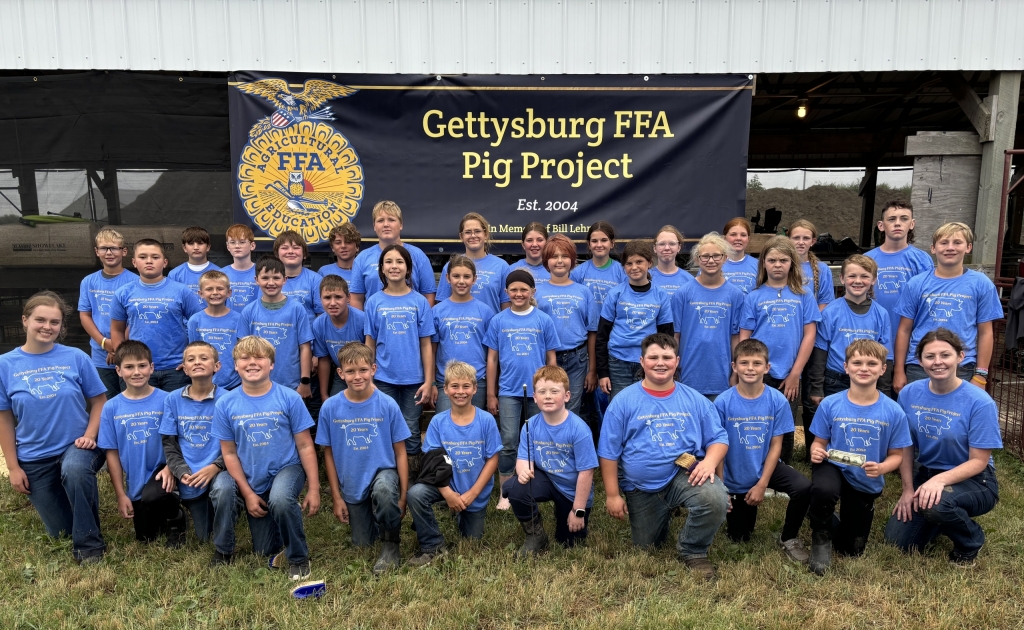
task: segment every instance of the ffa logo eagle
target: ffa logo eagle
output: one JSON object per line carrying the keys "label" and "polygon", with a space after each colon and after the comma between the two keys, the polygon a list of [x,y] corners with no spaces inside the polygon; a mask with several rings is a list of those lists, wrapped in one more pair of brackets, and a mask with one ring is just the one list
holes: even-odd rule
{"label": "ffa logo eagle", "polygon": [[282,79],[271,78],[234,86],[240,91],[269,101],[276,108],[270,115],[258,120],[249,131],[249,143],[243,148],[238,165],[238,190],[245,209],[256,225],[272,238],[289,229],[301,232],[309,245],[324,242],[332,228],[353,218],[358,212],[363,194],[363,174],[359,156],[346,137],[326,121],[335,120],[331,107],[324,104],[329,100],[347,97],[357,93],[356,89],[322,80],[307,80],[301,93],[291,91],[288,82]]}

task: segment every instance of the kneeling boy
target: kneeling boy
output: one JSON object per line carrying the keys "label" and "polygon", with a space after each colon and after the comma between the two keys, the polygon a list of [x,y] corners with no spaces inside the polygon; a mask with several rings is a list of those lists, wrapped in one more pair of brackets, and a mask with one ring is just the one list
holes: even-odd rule
{"label": "kneeling boy", "polygon": [[[707,556],[713,538],[726,517],[728,498],[726,486],[714,473],[728,451],[728,436],[722,426],[717,410],[703,395],[673,379],[679,364],[678,345],[672,335],[657,333],[644,338],[641,345],[641,363],[645,379],[626,388],[613,399],[605,414],[597,451],[607,495],[607,510],[614,518],[625,520],[628,513],[634,545],[642,547],[661,545],[667,539],[672,512],[677,507],[686,507],[690,513],[676,543],[678,556],[698,578],[714,579],[715,571]],[[619,472],[620,460],[621,469],[621,495]]]}
{"label": "kneeling boy", "polygon": [[483,536],[485,511],[489,500],[502,444],[496,421],[491,414],[474,406],[471,402],[477,390],[477,374],[475,368],[464,362],[453,360],[446,364],[444,389],[452,404],[451,408],[434,416],[425,435],[423,445],[424,458],[417,483],[409,489],[408,501],[421,551],[408,562],[412,566],[424,566],[445,550],[445,540],[438,527],[433,508],[435,503],[445,502],[454,515],[461,535],[478,540]]}
{"label": "kneeling boy", "polygon": [[[876,387],[878,379],[886,369],[887,349],[874,340],[857,339],[847,347],[845,369],[851,380],[851,389],[826,397],[820,404],[810,427],[815,438],[811,446],[812,478],[809,519],[812,530],[812,544],[809,567],[812,572],[822,576],[830,565],[832,548],[845,555],[860,556],[864,551],[874,515],[874,504],[884,488],[884,475],[899,468],[904,448],[912,444],[906,414],[897,403],[879,393]],[[833,519],[837,501],[841,505],[838,523]]]}
{"label": "kneeling boy", "polygon": [[398,567],[400,560],[399,542],[401,522],[405,512],[408,487],[408,468],[404,440],[412,435],[395,400],[378,391],[373,382],[376,367],[373,351],[364,344],[353,342],[344,346],[338,353],[339,374],[348,386],[341,394],[328,398],[321,407],[315,443],[324,446],[326,474],[331,488],[334,514],[340,523],[350,523],[353,544],[360,547],[371,546],[379,536],[383,539],[382,551],[373,569],[376,575]]}
{"label": "kneeling boy", "polygon": [[738,378],[738,384],[718,396],[714,403],[731,443],[725,458],[722,477],[730,493],[731,510],[727,515],[727,534],[733,542],[748,542],[754,529],[759,507],[768,488],[788,494],[790,498],[784,523],[778,540],[785,554],[793,561],[807,563],[808,555],[798,534],[809,505],[811,483],[806,477],[780,460],[783,436],[794,430],[794,422],[788,401],[779,389],[764,386],[764,377],[770,370],[768,347],[758,339],[748,339],[738,343],[733,352],[732,368]]}
{"label": "kneeling boy", "polygon": [[[276,352],[270,342],[254,336],[240,338],[233,351],[235,367],[241,378],[241,387],[227,393],[216,402],[213,425],[213,437],[219,440],[225,465],[245,503],[254,550],[258,555],[271,556],[270,568],[281,568],[287,560],[289,578],[293,580],[306,579],[310,574],[309,554],[303,524],[303,507],[311,517],[319,510],[319,480],[315,448],[308,430],[314,425],[298,393],[270,380]],[[307,493],[300,508],[299,495],[308,481]],[[221,551],[226,555],[234,553],[232,548]]]}
{"label": "kneeling boy", "polygon": [[[126,385],[126,390],[111,399],[103,407],[97,445],[105,450],[108,468],[121,517],[133,519],[137,541],[152,542],[162,533],[166,534],[166,545],[170,548],[180,547],[184,541],[186,518],[180,507],[178,498],[174,493],[175,479],[167,467],[158,432],[164,411],[164,404],[167,393],[149,384],[154,370],[151,351],[143,342],[129,340],[120,344],[115,353],[115,369]],[[128,483],[126,493],[122,477],[126,474]]]}
{"label": "kneeling boy", "polygon": [[212,534],[215,552],[210,565],[230,564],[235,544],[235,526],[240,512],[241,502],[237,494],[237,487],[224,465],[219,442],[210,438],[216,402],[227,392],[212,382],[220,369],[217,350],[205,341],[195,341],[186,346],[183,359],[183,370],[191,380],[191,384],[166,396],[160,429],[167,466],[178,481],[181,502],[190,513],[197,538],[203,542],[209,540]]}
{"label": "kneeling boy", "polygon": [[537,504],[549,500],[554,503],[556,540],[568,548],[585,540],[593,498],[593,478],[598,462],[591,431],[581,418],[567,409],[566,405],[571,398],[567,373],[561,367],[543,366],[533,376],[534,398],[541,413],[531,418],[521,431],[516,467],[516,476],[506,481],[503,488],[526,535],[526,539],[518,554],[523,557],[536,554],[548,547],[548,539]]}

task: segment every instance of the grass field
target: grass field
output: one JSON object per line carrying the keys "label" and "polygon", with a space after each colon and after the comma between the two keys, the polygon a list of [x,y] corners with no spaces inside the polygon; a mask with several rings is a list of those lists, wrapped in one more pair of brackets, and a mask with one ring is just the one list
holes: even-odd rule
{"label": "grass field", "polygon": [[[945,559],[950,544],[944,539],[924,556],[906,557],[881,542],[881,532],[896,497],[898,482],[891,478],[878,506],[872,538],[864,558],[834,560],[831,574],[819,579],[802,567],[788,563],[774,546],[774,531],[780,527],[786,502],[767,499],[752,543],[732,546],[721,531],[710,552],[720,574],[716,583],[696,583],[675,557],[673,545],[649,554],[631,549],[628,526],[605,515],[600,484],[587,547],[569,551],[555,549],[538,560],[517,561],[512,552],[522,542],[522,533],[511,513],[489,513],[483,543],[459,542],[444,559],[418,571],[406,567],[379,579],[370,574],[376,550],[353,550],[347,525],[338,524],[331,514],[327,495],[321,513],[306,522],[314,576],[327,580],[328,595],[318,601],[292,600],[286,576],[265,569],[265,560],[254,557],[244,518],[239,526],[239,554],[233,566],[214,570],[206,568],[212,550],[191,538],[183,550],[167,551],[160,542],[147,547],[135,541],[131,523],[119,518],[106,473],[101,473],[101,518],[109,548],[105,561],[98,566],[78,567],[71,559],[69,540],[49,540],[33,508],[4,481],[0,479],[0,628],[405,628],[410,627],[467,628],[545,627],[660,628],[1018,628],[1024,625],[1024,466],[1007,455],[997,459],[1002,502],[981,520],[989,537],[975,569],[952,568]],[[417,549],[408,515],[402,534],[402,554],[407,558]],[[450,519],[442,513],[440,520],[450,542],[457,535]],[[683,519],[673,520],[673,536]]]}

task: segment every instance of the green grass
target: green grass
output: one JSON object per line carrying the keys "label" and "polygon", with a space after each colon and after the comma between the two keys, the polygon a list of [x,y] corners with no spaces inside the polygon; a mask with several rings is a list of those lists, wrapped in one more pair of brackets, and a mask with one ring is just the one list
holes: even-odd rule
{"label": "green grass", "polygon": [[[606,628],[802,628],[891,627],[918,628],[1014,628],[1024,624],[1024,466],[1009,456],[998,457],[1001,501],[993,512],[979,519],[989,536],[976,569],[952,568],[944,558],[951,545],[944,539],[923,556],[905,556],[881,542],[882,529],[896,497],[898,483],[891,478],[879,506],[866,555],[857,559],[834,559],[832,573],[821,579],[784,560],[773,541],[786,505],[783,500],[766,499],[752,543],[732,546],[721,531],[710,552],[720,576],[713,584],[695,582],[675,557],[674,545],[649,553],[631,549],[628,526],[605,515],[600,485],[587,547],[568,551],[556,548],[538,560],[517,561],[511,552],[522,542],[522,533],[511,514],[489,512],[483,543],[461,542],[434,565],[416,571],[406,567],[379,579],[370,574],[376,551],[351,548],[349,529],[332,517],[327,496],[321,513],[305,522],[315,577],[326,579],[328,594],[319,601],[293,601],[286,576],[265,569],[265,560],[254,557],[244,518],[238,528],[239,554],[234,565],[216,570],[206,568],[212,550],[191,538],[185,549],[169,551],[160,543],[147,546],[135,542],[131,523],[119,518],[105,473],[101,474],[102,523],[109,548],[103,564],[81,568],[71,560],[69,540],[50,541],[33,509],[5,480],[0,485],[0,587],[0,628],[407,628],[601,627]],[[402,532],[402,553],[407,559],[417,547],[408,516]],[[442,530],[451,542],[457,535],[449,517],[441,513]],[[678,532],[682,517],[672,520],[672,536]],[[544,511],[550,533],[551,511]]]}

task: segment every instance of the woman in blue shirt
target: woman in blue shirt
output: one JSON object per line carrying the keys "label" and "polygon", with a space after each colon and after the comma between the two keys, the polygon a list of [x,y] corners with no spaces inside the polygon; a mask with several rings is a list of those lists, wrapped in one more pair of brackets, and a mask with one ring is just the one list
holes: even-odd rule
{"label": "woman in blue shirt", "polygon": [[104,462],[104,453],[96,444],[106,389],[88,355],[79,350],[56,343],[63,335],[68,310],[62,299],[53,292],[41,292],[29,299],[23,310],[22,322],[26,332],[25,344],[0,357],[0,443],[14,490],[27,496],[39,514],[50,537],[71,534],[73,556],[79,563],[91,564],[102,560],[105,544],[100,532],[96,473]]}
{"label": "woman in blue shirt", "polygon": [[[926,545],[941,534],[951,539],[953,548],[948,557],[955,564],[971,566],[985,541],[984,530],[972,519],[992,510],[999,499],[998,486],[991,456],[992,449],[1002,448],[996,405],[988,394],[958,377],[957,369],[965,356],[963,343],[955,333],[945,328],[939,328],[926,334],[916,349],[917,358],[929,378],[908,384],[900,393],[898,401],[909,419],[914,446],[906,447],[900,470],[903,490],[885,530],[885,539],[905,551],[924,551]],[[920,466],[916,475],[912,472],[915,446]]]}
{"label": "woman in blue shirt", "polygon": [[[502,259],[488,253],[490,242],[490,225],[482,215],[471,211],[463,217],[459,225],[459,236],[465,247],[465,257],[471,260],[475,271],[475,278],[471,288],[472,296],[486,304],[494,313],[509,306],[509,300],[504,288],[504,281],[510,266]],[[450,263],[446,263],[441,273],[436,296],[436,304],[452,296],[452,288],[448,276]],[[443,382],[443,375],[438,373],[438,383]]]}
{"label": "woman in blue shirt", "polygon": [[395,400],[401,409],[412,436],[406,442],[410,473],[418,472],[420,450],[420,419],[423,403],[432,399],[434,361],[431,337],[434,332],[434,326],[427,298],[411,289],[414,270],[411,255],[403,246],[393,244],[384,248],[379,259],[379,279],[385,289],[368,297],[364,308],[366,344],[375,353],[377,370],[373,381],[380,391]]}

